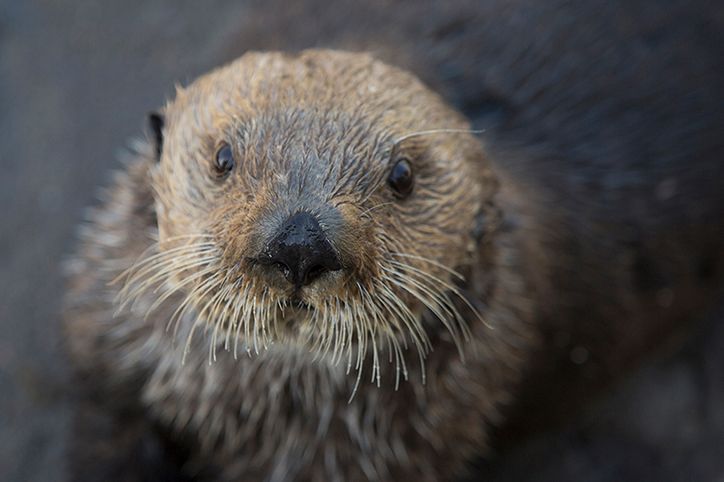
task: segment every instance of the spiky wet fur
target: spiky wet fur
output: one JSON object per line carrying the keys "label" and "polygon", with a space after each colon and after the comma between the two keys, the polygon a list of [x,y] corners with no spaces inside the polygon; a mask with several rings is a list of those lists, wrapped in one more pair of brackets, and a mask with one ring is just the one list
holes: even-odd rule
{"label": "spiky wet fur", "polygon": [[[152,469],[153,473],[222,480],[443,480],[462,470],[466,460],[485,449],[487,425],[499,422],[499,407],[507,401],[532,340],[530,297],[512,234],[503,231],[476,236],[492,210],[496,185],[478,141],[467,132],[468,124],[411,76],[364,56],[311,50],[296,56],[252,54],[197,81],[167,106],[161,163],[155,161],[155,147],[141,142],[83,231],[80,254],[69,264],[72,282],[64,321],[70,350],[87,407],[98,419],[79,416],[75,479],[143,480],[142,472],[162,459],[172,459],[179,472]],[[301,210],[318,216],[345,268],[291,295],[280,274],[254,263],[254,255],[285,218]],[[397,155],[413,160],[417,176],[414,194],[404,202],[391,195],[385,179]],[[219,139],[226,139],[237,152],[238,163],[230,179],[214,180],[210,166]],[[154,440],[135,468],[125,463],[149,438]]]}

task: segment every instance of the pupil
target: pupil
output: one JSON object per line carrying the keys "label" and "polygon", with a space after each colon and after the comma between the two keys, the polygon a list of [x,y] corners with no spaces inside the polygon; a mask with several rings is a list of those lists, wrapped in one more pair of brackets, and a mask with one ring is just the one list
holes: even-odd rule
{"label": "pupil", "polygon": [[233,155],[229,146],[225,146],[218,152],[217,157],[217,166],[220,171],[229,171],[233,166]]}
{"label": "pupil", "polygon": [[399,194],[405,195],[410,192],[412,185],[412,172],[411,167],[407,161],[404,160],[397,163],[394,167],[390,177],[390,183],[393,189]]}

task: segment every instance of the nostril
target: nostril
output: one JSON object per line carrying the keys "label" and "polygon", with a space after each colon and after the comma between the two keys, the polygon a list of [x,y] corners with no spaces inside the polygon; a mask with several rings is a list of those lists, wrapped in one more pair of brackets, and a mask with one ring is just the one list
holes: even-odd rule
{"label": "nostril", "polygon": [[328,270],[328,268],[321,265],[317,265],[310,268],[307,272],[305,281],[310,282],[318,277]]}

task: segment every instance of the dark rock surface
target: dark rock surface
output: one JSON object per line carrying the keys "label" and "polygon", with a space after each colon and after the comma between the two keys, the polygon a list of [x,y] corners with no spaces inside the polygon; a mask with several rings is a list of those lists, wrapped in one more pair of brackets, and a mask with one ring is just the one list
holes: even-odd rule
{"label": "dark rock surface", "polygon": [[[420,3],[370,1],[371,7],[351,7],[349,2],[303,2],[159,1],[96,2],[92,1],[0,0],[0,481],[66,481],[65,451],[70,423],[70,404],[63,385],[69,373],[63,357],[58,319],[63,284],[60,267],[64,256],[72,250],[75,229],[85,206],[94,203],[96,189],[107,181],[109,168],[120,168],[124,144],[142,132],[146,113],[160,105],[173,93],[174,81],[186,84],[203,72],[236,57],[247,49],[298,48],[329,45],[369,49],[404,66],[415,66],[420,74],[455,102],[467,105],[480,122],[494,122],[507,107],[493,98],[465,99],[444,84],[446,74],[461,86],[470,85],[463,60],[450,59],[442,68],[435,59],[439,54],[426,31],[446,14],[450,32],[439,32],[439,36],[456,36],[454,15],[441,7]],[[572,424],[539,435],[504,452],[500,459],[480,469],[489,481],[721,480],[724,476],[724,323],[723,314],[709,313],[705,332],[659,355],[614,387]],[[421,51],[429,51],[429,64],[410,59]],[[713,22],[724,23],[721,8],[711,10]],[[707,39],[716,50],[721,35]],[[650,36],[651,45],[659,41],[654,30]],[[581,145],[582,149],[601,149],[595,145]],[[714,92],[711,99],[719,101],[722,93]]]}

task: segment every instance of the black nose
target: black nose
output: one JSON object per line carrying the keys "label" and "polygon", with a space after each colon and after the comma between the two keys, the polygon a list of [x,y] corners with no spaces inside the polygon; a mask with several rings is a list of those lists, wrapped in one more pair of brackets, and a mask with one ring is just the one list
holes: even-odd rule
{"label": "black nose", "polygon": [[289,282],[298,287],[307,285],[326,271],[339,270],[341,266],[333,248],[325,236],[316,218],[307,213],[299,213],[287,220],[277,233],[262,250],[259,260],[263,265],[275,265],[283,272]]}

